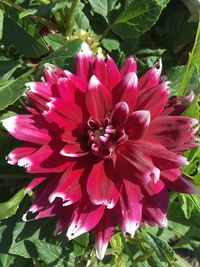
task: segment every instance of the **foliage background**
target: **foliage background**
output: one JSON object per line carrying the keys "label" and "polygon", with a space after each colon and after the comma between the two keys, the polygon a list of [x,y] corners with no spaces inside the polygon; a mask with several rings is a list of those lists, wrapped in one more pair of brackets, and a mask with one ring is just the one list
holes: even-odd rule
{"label": "foliage background", "polygon": [[[95,53],[100,50],[105,54],[110,53],[120,67],[126,56],[135,55],[139,63],[139,70],[140,74],[154,63],[158,58],[162,57],[164,68],[163,72],[171,81],[171,95],[178,95],[187,94],[192,90],[197,94],[192,104],[184,114],[199,119],[200,115],[200,87],[199,83],[200,53],[200,26],[198,26],[198,11],[200,7],[200,0],[75,0],[71,1],[53,0],[0,0],[0,121],[5,118],[24,111],[20,98],[24,101],[25,83],[32,80],[40,80],[45,62],[52,63],[62,68],[73,69],[74,57],[80,47],[83,40],[88,42]],[[72,266],[116,266],[161,267],[174,266],[178,267],[200,266],[200,196],[183,195],[171,192],[169,215],[169,226],[165,229],[144,225],[136,234],[134,240],[128,237],[126,241],[118,231],[111,240],[105,259],[101,262],[96,259],[92,237],[92,233],[83,235],[72,241],[68,241],[64,233],[55,237],[53,233],[55,224],[54,219],[23,222],[22,217],[31,201],[31,194],[25,196],[23,189],[28,183],[32,177],[19,168],[8,165],[5,160],[6,155],[19,144],[9,136],[0,123],[0,252],[0,266],[4,267],[43,266],[57,267]],[[200,186],[200,152],[198,148],[185,153],[191,164],[181,170],[193,179]]]}

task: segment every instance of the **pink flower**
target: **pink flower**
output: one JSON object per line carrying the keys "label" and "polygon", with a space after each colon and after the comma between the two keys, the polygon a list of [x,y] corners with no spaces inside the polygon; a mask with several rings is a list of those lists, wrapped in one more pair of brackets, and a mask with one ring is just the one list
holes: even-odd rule
{"label": "pink flower", "polygon": [[180,115],[186,108],[192,100],[192,94],[188,97],[169,99],[169,83],[161,76],[161,62],[159,62],[138,79],[136,72],[136,60],[132,57],[127,58],[120,71],[111,57],[107,56],[107,61],[99,54],[94,58],[85,43],[76,58],[76,75],[68,71],[64,71],[53,65],[47,64],[44,73],[45,81],[27,83],[27,94],[30,106],[26,108],[29,114],[15,116],[4,120],[3,124],[12,136],[24,142],[21,147],[14,149],[8,156],[8,163],[25,167],[28,173],[37,173],[36,177],[28,186],[26,191],[36,188],[33,203],[28,212],[35,213],[35,219],[52,216],[57,216],[57,227],[55,232],[59,233],[67,229],[67,238],[72,239],[93,229],[95,236],[97,255],[99,259],[103,258],[109,241],[116,225],[120,225],[124,235],[129,234],[133,237],[141,221],[162,227],[167,226],[168,194],[168,189],[186,193],[200,193],[191,181],[181,174],[180,167],[187,164],[187,160],[181,153],[196,145],[197,120]]}

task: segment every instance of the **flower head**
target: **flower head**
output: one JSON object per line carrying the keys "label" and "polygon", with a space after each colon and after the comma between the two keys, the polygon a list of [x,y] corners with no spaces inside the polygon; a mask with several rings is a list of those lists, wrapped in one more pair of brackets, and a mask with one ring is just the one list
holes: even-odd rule
{"label": "flower head", "polygon": [[133,57],[127,58],[122,68],[118,69],[113,59],[108,56],[106,62],[101,54],[97,55],[95,59],[85,43],[76,59],[77,65],[76,75],[68,71],[63,71],[54,65],[46,64],[44,73],[45,81],[27,83],[27,95],[30,105],[26,107],[29,114],[15,116],[4,120],[3,124],[12,136],[24,142],[21,147],[14,149],[8,156],[8,163],[25,167],[28,172],[37,174],[26,190],[35,189],[34,200],[29,212],[35,213],[35,219],[52,216],[57,216],[56,234],[67,229],[68,239],[74,238],[93,229],[95,236],[97,255],[99,259],[103,258],[110,238],[116,226],[120,225],[124,235],[129,234],[133,237],[136,229],[144,222],[162,227],[167,226],[168,194],[168,189],[186,193],[198,193],[199,191],[191,181],[181,174],[180,167],[187,164],[187,160],[181,153],[196,145],[197,120],[180,115],[192,100],[192,96],[179,98],[169,99],[169,83],[161,76],[161,61],[156,64],[138,79],[136,62]]}

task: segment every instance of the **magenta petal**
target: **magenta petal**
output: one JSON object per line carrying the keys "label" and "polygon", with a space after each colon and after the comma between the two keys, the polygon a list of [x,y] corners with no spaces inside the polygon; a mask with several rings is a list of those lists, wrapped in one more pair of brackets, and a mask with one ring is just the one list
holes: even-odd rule
{"label": "magenta petal", "polygon": [[51,137],[49,133],[49,124],[44,120],[42,116],[38,115],[17,115],[4,120],[3,121],[3,125],[7,130],[13,136],[17,139],[24,141],[26,141],[38,144],[44,144],[48,143],[51,139]]}
{"label": "magenta petal", "polygon": [[45,65],[44,76],[46,81],[52,84],[56,83],[57,80],[61,77],[66,77],[66,75],[64,71],[59,68],[55,65],[47,63]]}
{"label": "magenta petal", "polygon": [[197,132],[198,128],[194,128],[194,126],[198,124],[197,120],[192,118],[181,116],[161,116],[152,121],[152,122],[148,130],[145,135],[145,138],[152,141],[157,142],[158,142],[164,146],[168,149],[170,149],[174,151],[183,151],[195,146],[196,145],[195,143],[196,139],[195,134]]}
{"label": "magenta petal", "polygon": [[20,147],[15,149],[10,152],[6,158],[8,163],[12,165],[18,164],[18,162],[21,158],[25,158],[24,157],[29,155],[36,151],[39,147],[37,144],[26,143]]}
{"label": "magenta petal", "polygon": [[45,176],[40,176],[42,177],[37,177],[32,180],[28,185],[25,190],[25,192],[27,192],[33,189],[43,182],[43,181],[47,179],[47,177]]}
{"label": "magenta petal", "polygon": [[44,97],[47,98],[52,96],[51,84],[47,82],[28,82],[30,83],[26,83],[25,85],[28,91],[29,89],[31,92]]}
{"label": "magenta petal", "polygon": [[117,66],[113,59],[108,55],[107,56],[107,62],[106,66],[107,64],[108,80],[108,89],[111,90],[121,81],[121,76]]}
{"label": "magenta petal", "polygon": [[66,121],[66,125],[68,120],[71,120],[77,123],[83,122],[82,121],[82,112],[79,106],[72,102],[65,101],[64,99],[52,98],[51,97],[51,101],[47,103],[48,109],[48,110],[43,113],[44,117],[50,121],[57,123],[59,126],[59,121],[57,122],[53,116],[53,114],[55,114],[62,119]]}
{"label": "magenta petal", "polygon": [[56,227],[55,231],[54,232],[55,235],[60,234],[65,230],[70,223],[72,219],[74,209],[73,205],[71,206],[63,207],[57,212],[56,213],[57,220]]}
{"label": "magenta petal", "polygon": [[114,211],[112,210],[105,210],[104,214],[100,221],[97,225],[94,230],[95,234],[95,238],[96,254],[99,260],[101,260],[103,259],[106,252],[107,247],[112,234],[113,234],[115,227],[117,223],[116,218],[117,217]]}
{"label": "magenta petal", "polygon": [[143,140],[144,141],[140,142],[138,140],[137,144],[133,142],[132,141],[133,146],[132,148],[133,152],[136,148],[143,151],[151,157],[153,162],[155,166],[161,170],[163,170],[175,168],[185,165],[189,165],[188,164],[187,158],[186,158],[183,156],[166,149],[165,147],[158,143],[154,143],[149,141]]}
{"label": "magenta petal", "polygon": [[137,110],[142,110],[142,109],[150,111],[152,119],[161,114],[161,113],[165,107],[166,104],[168,100],[169,95],[168,84],[169,86],[168,82],[164,82],[156,87],[155,87],[150,90],[149,89],[143,90],[140,91],[138,95],[138,99],[136,107]]}
{"label": "magenta petal", "polygon": [[143,217],[147,223],[148,223],[162,227],[166,227],[167,225],[167,219],[166,215],[167,215],[169,199],[168,194],[167,188],[161,180],[159,180],[156,184],[152,182],[150,183],[146,186],[144,186],[142,192],[144,196],[143,203]]}
{"label": "magenta petal", "polygon": [[132,57],[128,57],[125,61],[125,62],[120,71],[120,73],[122,77],[126,74],[130,72],[136,72],[137,70],[137,63],[135,59],[133,58],[135,57],[130,56]]}
{"label": "magenta petal", "polygon": [[116,164],[116,169],[119,174],[122,178],[127,179],[135,183],[143,184],[147,184],[152,181],[156,183],[159,179],[160,175],[160,170],[154,165],[150,156],[149,157],[147,153],[145,153],[140,149],[128,142],[121,145],[121,146],[118,150]]}
{"label": "magenta petal", "polygon": [[133,112],[129,117],[125,126],[126,131],[127,135],[128,133],[129,139],[137,139],[141,138],[146,130],[149,126],[150,122],[150,117],[151,119],[150,112],[147,110],[140,110]]}
{"label": "magenta petal", "polygon": [[106,64],[104,60],[104,58],[102,54],[100,53],[98,53],[95,59],[94,66],[93,76],[94,74],[100,82],[101,80],[102,85],[106,88],[108,88],[108,72]]}
{"label": "magenta petal", "polygon": [[60,179],[58,184],[54,189],[49,197],[50,204],[51,203],[53,203],[56,198],[61,198],[63,203],[63,206],[67,206],[72,204],[78,201],[81,197],[81,193],[80,180],[83,175],[84,170],[83,168],[77,169],[79,168],[71,168],[70,166],[62,176]]}
{"label": "magenta petal", "polygon": [[76,58],[76,62],[77,68],[76,75],[82,80],[86,82],[88,79],[89,74],[90,70],[91,67],[94,59],[93,60],[93,55],[91,50],[90,50],[88,45],[86,44],[88,43],[83,43],[81,49],[77,55]]}
{"label": "magenta petal", "polygon": [[138,81],[137,76],[135,72],[130,72],[125,75],[120,83],[113,91],[113,102],[115,103],[122,102],[126,102],[128,105],[131,112],[135,106],[137,98],[137,89]]}
{"label": "magenta petal", "polygon": [[140,187],[129,181],[125,179],[123,180],[124,186],[120,200],[121,220],[120,224],[124,235],[129,234],[130,234],[133,239],[135,232],[135,230],[139,227],[142,217],[142,197],[143,197],[141,193]]}
{"label": "magenta petal", "polygon": [[86,106],[89,113],[92,117],[95,120],[100,122],[104,119],[106,112],[108,112],[110,110],[112,102],[111,95],[109,91],[101,84],[97,78],[93,75],[90,80],[88,86],[88,90],[86,96]]}
{"label": "magenta petal", "polygon": [[18,165],[23,167],[26,168],[27,172],[32,173],[44,173],[57,172],[61,172],[65,170],[65,169],[72,163],[66,159],[66,157],[61,156],[59,153],[60,149],[59,151],[56,151],[60,148],[54,147],[50,145],[44,145],[39,149],[35,152],[30,155],[23,158],[19,160]]}
{"label": "magenta petal", "polygon": [[112,175],[114,175],[114,171],[110,164],[109,160],[105,161],[101,161],[98,163],[93,165],[93,167],[88,177],[87,184],[87,191],[91,201],[94,205],[104,205],[108,207],[106,208],[112,209],[115,205],[118,199],[119,193],[112,179],[113,179]]}
{"label": "magenta petal", "polygon": [[114,127],[119,127],[123,125],[125,123],[126,123],[129,113],[129,108],[127,104],[125,103],[127,102],[120,102],[115,105],[113,110],[111,114],[111,119],[112,125],[116,126]]}
{"label": "magenta petal", "polygon": [[195,185],[193,181],[184,175],[183,175],[179,169],[169,169],[171,170],[162,171],[161,174],[161,179],[169,189],[170,189],[177,192],[193,194],[198,194],[200,193],[200,189]]}
{"label": "magenta petal", "polygon": [[143,74],[143,76],[139,78],[138,86],[138,90],[148,90],[159,85],[161,72],[162,70],[162,65],[161,60],[160,60],[157,65],[153,67]]}
{"label": "magenta petal", "polygon": [[67,232],[67,236],[70,240],[84,233],[88,232],[98,224],[103,215],[105,208],[106,207],[102,205],[100,206],[95,206],[90,203],[91,202],[84,199],[78,202],[76,209],[75,209],[73,218]]}

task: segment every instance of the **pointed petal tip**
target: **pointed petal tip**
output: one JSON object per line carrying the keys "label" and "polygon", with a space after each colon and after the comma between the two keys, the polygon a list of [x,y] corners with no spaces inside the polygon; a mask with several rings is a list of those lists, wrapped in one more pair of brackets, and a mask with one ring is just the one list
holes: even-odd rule
{"label": "pointed petal tip", "polygon": [[97,241],[95,245],[96,247],[96,255],[99,260],[103,260],[104,257],[106,252],[107,246],[108,244],[102,241],[104,240],[101,239]]}
{"label": "pointed petal tip", "polygon": [[80,227],[76,224],[72,223],[69,227],[67,231],[66,235],[69,240],[71,240],[85,233],[86,232],[88,231],[83,227]]}

